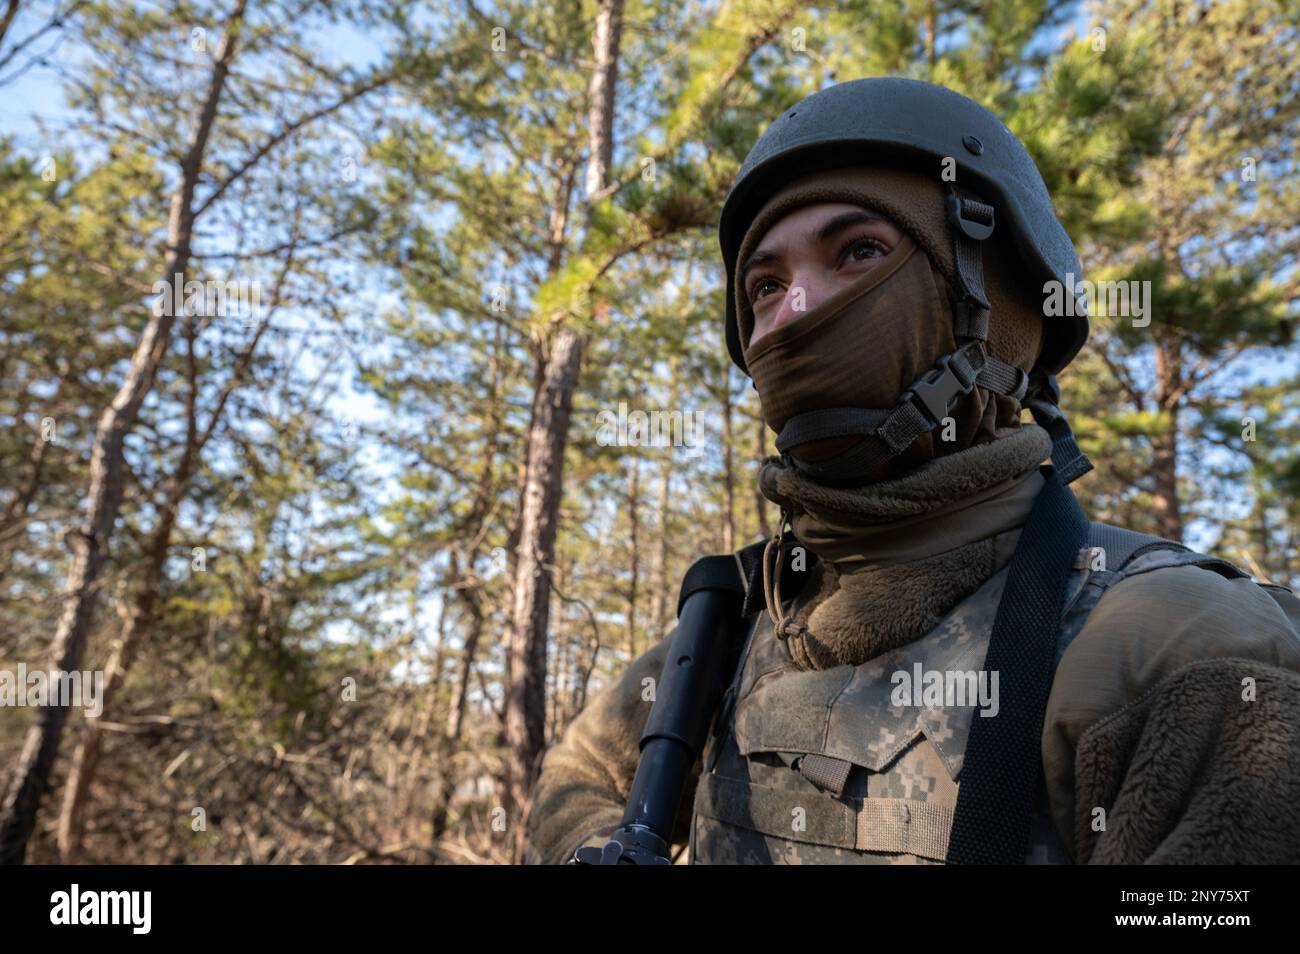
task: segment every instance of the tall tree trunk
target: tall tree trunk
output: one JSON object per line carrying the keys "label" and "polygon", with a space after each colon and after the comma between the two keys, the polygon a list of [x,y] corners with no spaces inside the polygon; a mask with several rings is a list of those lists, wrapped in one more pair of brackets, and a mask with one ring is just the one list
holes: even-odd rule
{"label": "tall tree trunk", "polygon": [[[66,672],[80,670],[87,636],[98,603],[99,583],[121,505],[125,479],[124,444],[166,354],[175,321],[170,306],[148,320],[123,383],[98,423],[92,448],[85,520],[68,538],[73,555],[65,589],[65,607],[52,641],[51,656],[55,667]],[[218,49],[202,108],[188,140],[177,189],[171,198],[163,279],[171,288],[177,274],[183,275],[189,265],[195,217],[194,197],[201,175],[204,157],[235,50],[236,37],[243,18],[245,0],[236,0]],[[42,707],[19,756],[10,788],[0,809],[0,863],[21,863],[46,789],[68,715],[68,706],[49,705]]]}
{"label": "tall tree trunk", "polygon": [[624,0],[600,0],[593,42],[594,66],[589,86],[588,111],[589,121],[588,159],[586,168],[585,187],[589,203],[604,188],[612,159],[614,143],[613,128]]}
{"label": "tall tree trunk", "polygon": [[586,634],[588,627],[576,627],[574,637],[575,655],[577,663],[577,674],[573,703],[570,708],[573,713],[581,712],[586,706],[591,679],[601,647],[599,628],[592,614],[589,618],[592,642],[588,648]]}
{"label": "tall tree trunk", "polygon": [[73,862],[82,851],[85,826],[85,804],[99,764],[103,714],[113,710],[141,640],[151,628],[161,590],[165,564],[180,508],[202,453],[221,422],[231,396],[243,382],[260,341],[282,302],[284,284],[293,264],[297,241],[289,247],[266,316],[241,350],[231,375],[217,396],[211,415],[201,431],[198,420],[199,368],[194,345],[196,332],[191,318],[186,318],[188,392],[186,402],[186,432],[184,448],[174,473],[166,481],[159,516],[146,549],[146,560],[133,606],[124,618],[123,629],[113,644],[105,670],[105,681],[100,716],[86,719],[80,741],[71,761],[55,837],[62,861]]}
{"label": "tall tree trunk", "polygon": [[476,591],[464,602],[470,614],[470,625],[465,638],[456,678],[453,682],[445,732],[436,745],[436,777],[432,800],[432,840],[435,844],[447,831],[449,809],[455,782],[452,761],[460,747],[469,687],[472,679],[474,659],[484,627],[485,618],[482,610],[481,594]]}
{"label": "tall tree trunk", "polygon": [[636,633],[636,616],[640,567],[639,562],[639,511],[640,507],[639,476],[639,460],[634,457],[631,462],[628,487],[629,545],[628,583],[625,614],[624,638],[630,662],[638,656]]}
{"label": "tall tree trunk", "polygon": [[[578,381],[585,342],[579,331],[562,323],[553,330],[532,406],[526,446],[526,464],[513,579],[513,598],[508,642],[508,684],[504,716],[506,744],[503,803],[513,828],[511,853],[515,861],[523,860],[526,803],[545,743],[545,678],[550,589],[549,573],[553,558],[562,488],[563,466],[574,391]],[[585,182],[590,220],[595,198],[604,187],[613,152],[613,124],[623,0],[601,0],[593,39],[594,65],[589,86],[589,139]]]}
{"label": "tall tree trunk", "polygon": [[[474,570],[482,545],[484,526],[488,518],[496,491],[496,455],[502,431],[504,412],[502,396],[505,342],[503,329],[499,324],[494,331],[493,345],[488,364],[489,441],[473,505],[454,535],[459,544],[452,548],[449,585],[465,609],[469,620],[469,627],[464,639],[456,677],[453,681],[445,731],[436,748],[436,776],[432,802],[432,840],[435,845],[447,830],[449,808],[454,789],[453,761],[460,748],[469,690],[473,678],[476,655],[485,628],[484,589]],[[445,607],[450,594],[444,593],[440,627],[445,618]],[[440,634],[440,647],[446,645]],[[430,691],[436,694],[436,682]],[[441,680],[441,667],[436,678]]]}
{"label": "tall tree trunk", "polygon": [[91,784],[96,774],[101,750],[102,732],[100,725],[103,712],[111,710],[123,685],[140,640],[152,621],[159,595],[163,570],[176,517],[174,502],[170,500],[160,516],[159,525],[152,536],[143,580],[134,605],[126,615],[121,632],[113,644],[104,672],[104,685],[100,718],[86,718],[80,741],[70,763],[57,829],[57,845],[62,861],[66,863],[77,860],[83,847],[85,826],[85,808]]}
{"label": "tall tree trunk", "polygon": [[[674,463],[673,454],[664,452],[661,461],[657,508],[656,547],[654,560],[649,631],[652,639],[657,642],[666,634],[669,600],[672,590],[668,581],[669,543],[671,532],[671,479]],[[676,408],[679,400],[679,362],[675,356],[669,359],[669,391],[668,408]]]}
{"label": "tall tree trunk", "polygon": [[[1274,555],[1271,530],[1269,526],[1266,496],[1267,491],[1263,481],[1257,474],[1253,476],[1254,506],[1254,533],[1259,549],[1259,563],[1267,572],[1275,573],[1273,562]],[[1280,574],[1276,579],[1285,581],[1285,574]]]}
{"label": "tall tree trunk", "polygon": [[[481,584],[476,580],[465,580],[460,549],[452,548],[450,576],[456,587],[455,591],[469,618],[469,626],[465,636],[455,678],[452,683],[445,730],[435,745],[435,777],[431,801],[432,834],[431,840],[434,846],[447,830],[449,809],[455,786],[455,780],[452,762],[460,749],[469,689],[473,677],[476,654],[485,626],[484,599]],[[485,464],[478,497],[466,521],[458,530],[458,537],[462,539],[467,535],[477,536],[480,524],[487,511],[493,465],[490,458]],[[431,695],[436,695],[441,679],[444,638],[442,628],[446,618],[446,606],[449,596],[444,593],[443,606],[439,621],[439,652],[434,684],[430,688]],[[477,545],[470,544],[463,563],[472,573]]]}
{"label": "tall tree trunk", "polygon": [[3,14],[0,14],[0,40],[2,42],[17,14],[20,3],[20,0],[7,0]]}
{"label": "tall tree trunk", "polygon": [[[556,738],[562,724],[562,716],[560,699],[564,668],[566,664],[567,644],[569,637],[569,628],[565,612],[561,611],[553,625],[549,638],[554,647],[554,651],[548,654],[548,667],[549,717],[547,731],[547,742]],[[554,566],[555,578],[552,589],[562,597],[569,592],[570,582],[568,567],[561,557]]]}
{"label": "tall tree trunk", "polygon": [[1177,541],[1182,541],[1183,525],[1177,485],[1177,461],[1180,400],[1178,396],[1182,383],[1181,350],[1177,341],[1167,339],[1158,342],[1156,348],[1157,405],[1166,414],[1162,429],[1152,437],[1152,452],[1153,500],[1158,534]]}
{"label": "tall tree trunk", "polygon": [[462,735],[467,696],[478,646],[484,629],[485,618],[480,601],[476,599],[466,604],[470,611],[470,626],[465,639],[459,664],[457,677],[454,681],[448,715],[447,736],[452,742],[459,743]]}
{"label": "tall tree trunk", "polygon": [[657,509],[656,545],[653,566],[653,578],[649,630],[651,638],[657,642],[665,635],[669,589],[667,577],[670,528],[670,495],[672,468],[672,455],[666,453],[661,461]]}
{"label": "tall tree trunk", "polygon": [[545,741],[545,687],[547,636],[551,587],[549,574],[554,558],[559,506],[562,492],[563,460],[570,420],[573,393],[577,383],[584,343],[577,330],[564,326],[556,332],[539,391],[534,396],[526,451],[527,471],[519,525],[519,541],[515,552],[514,595],[508,644],[508,686],[505,709],[507,818],[515,807],[523,806]]}

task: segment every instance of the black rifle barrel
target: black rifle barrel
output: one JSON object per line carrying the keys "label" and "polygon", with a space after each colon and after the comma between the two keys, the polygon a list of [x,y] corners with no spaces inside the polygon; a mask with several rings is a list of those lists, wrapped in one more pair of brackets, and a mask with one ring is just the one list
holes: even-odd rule
{"label": "black rifle barrel", "polygon": [[727,663],[734,659],[738,647],[742,596],[717,589],[701,589],[687,599],[656,690],[656,698],[641,738],[641,757],[623,820],[623,824],[639,823],[659,833],[670,834],[687,778],[706,741],[712,717],[718,706],[727,681]]}
{"label": "black rifle barrel", "polygon": [[641,738],[641,754],[621,825],[603,849],[581,848],[575,860],[585,864],[666,864],[673,826],[690,772],[705,745],[712,720],[737,661],[743,627],[744,585],[733,556],[699,559],[684,579],[679,604],[678,622],[660,678],[654,688],[654,701]]}

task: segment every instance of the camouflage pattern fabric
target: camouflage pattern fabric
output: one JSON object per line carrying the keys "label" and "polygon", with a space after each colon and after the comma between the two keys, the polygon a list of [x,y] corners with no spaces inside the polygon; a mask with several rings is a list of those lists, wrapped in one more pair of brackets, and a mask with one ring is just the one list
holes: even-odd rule
{"label": "camouflage pattern fabric", "polygon": [[[918,674],[945,674],[944,687],[968,687],[983,663],[1006,576],[1005,568],[959,605],[925,637],[864,664],[813,671],[798,670],[765,613],[753,629],[708,745],[691,821],[690,861],[699,864],[934,864],[944,860],[971,720],[997,704],[991,673],[985,675],[985,698],[948,694],[940,700],[918,692],[914,700],[904,691]],[[1070,599],[1058,640],[1058,660],[1107,588],[1125,576],[1168,566],[1199,565],[1218,570],[1221,562],[1200,554],[1154,549],[1118,569],[1101,569],[1082,556],[1070,582]],[[1071,863],[1049,814],[1045,787],[1041,786],[1025,862],[1033,864]]]}

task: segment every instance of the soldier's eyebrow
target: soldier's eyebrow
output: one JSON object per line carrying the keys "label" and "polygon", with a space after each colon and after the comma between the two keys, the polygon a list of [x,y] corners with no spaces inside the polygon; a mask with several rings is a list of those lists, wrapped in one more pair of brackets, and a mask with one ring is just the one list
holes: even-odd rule
{"label": "soldier's eyebrow", "polygon": [[[818,230],[808,232],[804,237],[805,243],[821,243],[857,225],[869,222],[879,222],[886,221],[882,216],[863,209],[857,209],[839,214],[825,223]],[[757,266],[781,260],[781,252],[760,248],[747,259],[741,269],[741,282],[744,283],[750,271]]]}

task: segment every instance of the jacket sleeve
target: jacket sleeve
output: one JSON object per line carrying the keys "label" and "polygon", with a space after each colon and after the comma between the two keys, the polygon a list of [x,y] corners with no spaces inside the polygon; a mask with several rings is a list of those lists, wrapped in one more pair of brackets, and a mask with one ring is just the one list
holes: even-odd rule
{"label": "jacket sleeve", "polygon": [[[669,634],[633,662],[614,683],[595,695],[544,757],[527,826],[528,845],[526,864],[564,864],[578,847],[588,844],[603,844],[621,820],[638,763],[640,739],[674,632]],[[697,759],[675,824],[674,841],[684,840],[692,807],[691,795],[698,780],[701,760]]]}
{"label": "jacket sleeve", "polygon": [[1206,568],[1184,566],[1155,570],[1117,582],[1100,601],[1060,662],[1045,715],[1042,745],[1049,798],[1058,831],[1077,863],[1300,863],[1300,648],[1290,592],[1280,596],[1247,579],[1228,579]]}

